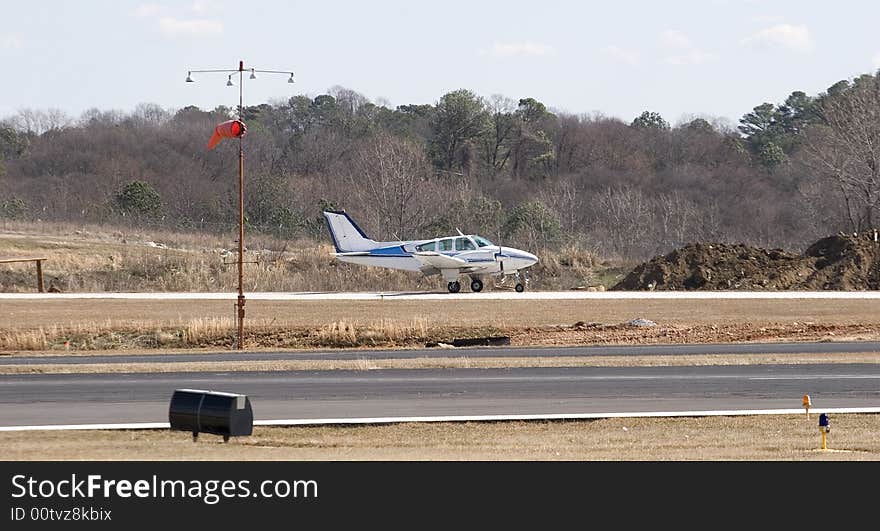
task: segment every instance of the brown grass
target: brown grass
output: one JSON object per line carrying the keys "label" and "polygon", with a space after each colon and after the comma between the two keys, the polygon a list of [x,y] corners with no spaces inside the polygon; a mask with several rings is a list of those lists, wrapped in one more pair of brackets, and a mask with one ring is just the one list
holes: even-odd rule
{"label": "brown grass", "polygon": [[6,460],[305,460],[392,460],[415,461],[442,460],[527,460],[656,461],[673,460],[696,461],[736,460],[819,461],[880,461],[880,414],[832,414],[832,430],[827,437],[827,450],[823,451],[815,413],[809,416],[792,414],[724,417],[619,418],[576,421],[530,421],[438,423],[410,423],[356,426],[256,427],[251,437],[233,438],[225,445],[220,437],[204,434],[193,444],[190,434],[171,430],[2,432],[0,438]]}
{"label": "brown grass", "polygon": [[[810,340],[877,339],[880,335],[880,305],[870,300],[832,300],[810,301],[788,300],[521,300],[501,301],[450,299],[443,302],[387,299],[379,301],[284,301],[248,300],[246,308],[245,347],[293,349],[355,347],[391,348],[424,346],[428,342],[448,341],[457,338],[510,335],[512,345],[565,345]],[[50,300],[4,300],[0,306],[0,352],[61,352],[152,349],[230,348],[234,346],[234,301],[219,301],[82,299]],[[626,321],[638,317],[654,320],[658,326],[648,328],[627,326]]]}
{"label": "brown grass", "polygon": [[[514,345],[562,345],[657,342],[693,342],[836,339],[842,334],[869,340],[880,335],[880,307],[875,301],[721,300],[645,300],[488,301],[482,300],[406,301],[387,299],[380,301],[247,301],[245,326],[246,348],[411,347],[458,337],[509,334]],[[235,247],[223,236],[193,233],[145,232],[138,229],[65,224],[4,222],[0,243],[0,255],[21,256],[36,253],[50,257],[45,264],[46,285],[54,283],[64,291],[236,291],[237,273],[233,257],[222,251]],[[228,348],[235,346],[235,301],[109,300],[9,300],[0,304],[0,352],[101,351],[147,349]],[[329,243],[283,241],[256,235],[250,237],[245,291],[338,291],[382,288],[386,290],[439,290],[439,281],[421,279],[420,275],[339,263],[331,259]],[[543,256],[535,275],[552,288],[580,287],[591,284],[609,285],[624,272],[605,264],[592,251],[571,247]],[[25,263],[0,267],[0,291],[33,291],[33,268]],[[645,330],[627,330],[619,324],[638,317],[655,321],[660,326]],[[576,323],[600,324],[602,329],[577,327]]]}
{"label": "brown grass", "polygon": [[[49,258],[43,265],[46,287],[54,286],[65,292],[152,292],[161,291],[202,292],[237,291],[237,229],[226,235],[186,232],[152,231],[129,227],[82,226],[66,223],[27,223],[5,221],[0,232],[0,256],[17,257],[38,253]],[[421,274],[341,263],[332,258],[333,248],[328,234],[323,240],[286,241],[260,234],[246,234],[245,291],[350,291],[374,289],[379,286],[384,290],[445,290],[445,284],[438,277],[424,278]],[[594,283],[598,273],[609,286],[624,275],[623,270],[608,276],[605,271],[609,267],[590,251],[570,246],[559,251],[542,253],[542,261],[532,269],[532,284],[535,289],[570,289]],[[29,292],[35,289],[33,264],[5,264],[0,269],[0,292]],[[486,284],[487,291],[492,289],[491,282]]]}
{"label": "brown grass", "polygon": [[[234,345],[235,324],[232,318],[216,316],[192,319],[175,323],[109,319],[98,322],[76,321],[66,325],[41,326],[33,329],[0,329],[0,352],[62,352],[152,349],[187,349],[211,347],[230,347]],[[452,332],[435,331],[430,327],[426,318],[416,318],[406,321],[379,319],[363,323],[355,321],[336,321],[324,326],[300,327],[287,326],[268,319],[249,319],[246,331],[248,344],[291,348],[393,347],[422,345],[436,337],[445,338]],[[464,335],[478,333],[483,329],[474,329]]]}
{"label": "brown grass", "polygon": [[339,321],[333,322],[317,330],[314,336],[320,345],[336,347],[354,347],[372,344],[389,344],[404,345],[416,342],[424,343],[429,336],[429,326],[426,318],[420,318],[406,324],[390,319],[384,319],[362,326],[355,322]]}

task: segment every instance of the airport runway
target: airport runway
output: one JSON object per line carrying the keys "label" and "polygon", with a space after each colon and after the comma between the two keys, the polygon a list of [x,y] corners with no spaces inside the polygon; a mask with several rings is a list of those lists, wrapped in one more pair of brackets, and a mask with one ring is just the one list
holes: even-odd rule
{"label": "airport runway", "polygon": [[167,422],[168,404],[175,388],[192,388],[247,394],[251,399],[256,420],[467,415],[502,415],[615,413],[675,411],[750,410],[799,408],[803,394],[810,394],[816,413],[825,408],[875,408],[880,406],[880,364],[833,364],[748,366],[472,369],[200,373],[33,375],[0,376],[0,426]]}
{"label": "airport runway", "polygon": [[862,341],[842,341],[838,342],[804,342],[648,345],[618,346],[534,347],[493,347],[489,348],[471,347],[451,349],[440,348],[375,350],[326,350],[291,352],[268,352],[264,351],[236,352],[153,354],[76,355],[0,356],[0,365],[71,364],[116,363],[227,362],[307,360],[342,360],[409,359],[439,357],[450,358],[484,358],[488,357],[513,358],[616,356],[653,356],[741,354],[815,354],[880,352],[880,342]]}

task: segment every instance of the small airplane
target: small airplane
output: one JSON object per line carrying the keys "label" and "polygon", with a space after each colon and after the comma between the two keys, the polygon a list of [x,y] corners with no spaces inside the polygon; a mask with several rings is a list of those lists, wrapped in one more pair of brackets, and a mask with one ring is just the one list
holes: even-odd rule
{"label": "small airplane", "polygon": [[519,272],[538,262],[538,258],[532,254],[518,249],[497,245],[478,235],[466,235],[460,232],[457,236],[418,240],[377,242],[368,237],[347,213],[343,211],[323,211],[336,251],[333,256],[342,261],[363,265],[422,272],[426,276],[441,275],[450,293],[457,293],[462,289],[458,279],[463,273],[471,277],[470,291],[481,292],[484,286],[482,276],[501,277],[502,283],[509,275],[516,278],[515,292],[523,292],[528,279]]}

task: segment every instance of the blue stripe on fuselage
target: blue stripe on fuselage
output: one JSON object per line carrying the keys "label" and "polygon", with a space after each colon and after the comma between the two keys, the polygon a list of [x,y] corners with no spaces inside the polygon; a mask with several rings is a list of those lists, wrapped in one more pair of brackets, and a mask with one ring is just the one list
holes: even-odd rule
{"label": "blue stripe on fuselage", "polygon": [[[404,250],[403,246],[399,245],[394,246],[379,248],[369,251],[369,256],[374,256],[387,258],[396,257],[411,257],[412,254]],[[495,260],[491,258],[487,259],[470,259],[464,258],[467,262],[471,263],[490,262],[494,262]],[[438,253],[446,256],[455,256],[461,253],[457,252],[449,252],[445,253]]]}
{"label": "blue stripe on fuselage", "polygon": [[382,248],[374,249],[370,251],[370,256],[397,257],[407,257],[411,256],[411,253],[406,252],[403,248],[403,246],[399,246],[386,247]]}
{"label": "blue stripe on fuselage", "polygon": [[506,252],[504,253],[495,253],[499,256],[503,258],[513,258],[526,259],[530,259],[530,257],[515,253]]}

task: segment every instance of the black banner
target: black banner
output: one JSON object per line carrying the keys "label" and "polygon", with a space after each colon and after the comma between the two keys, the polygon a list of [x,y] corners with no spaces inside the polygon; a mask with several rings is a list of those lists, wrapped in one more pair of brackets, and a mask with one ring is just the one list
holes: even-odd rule
{"label": "black banner", "polygon": [[614,514],[624,522],[645,521],[662,514],[688,519],[709,508],[743,511],[742,515],[794,506],[809,510],[821,498],[824,505],[845,499],[850,517],[863,501],[866,508],[873,507],[877,489],[859,487],[858,477],[874,478],[880,470],[880,463],[561,462],[43,462],[6,462],[0,463],[1,496],[4,501],[0,529],[124,528],[146,524],[217,526],[278,527],[314,523],[330,529],[353,523],[430,521],[468,523],[484,522],[521,524],[528,519],[557,527],[566,518],[589,518]]}

